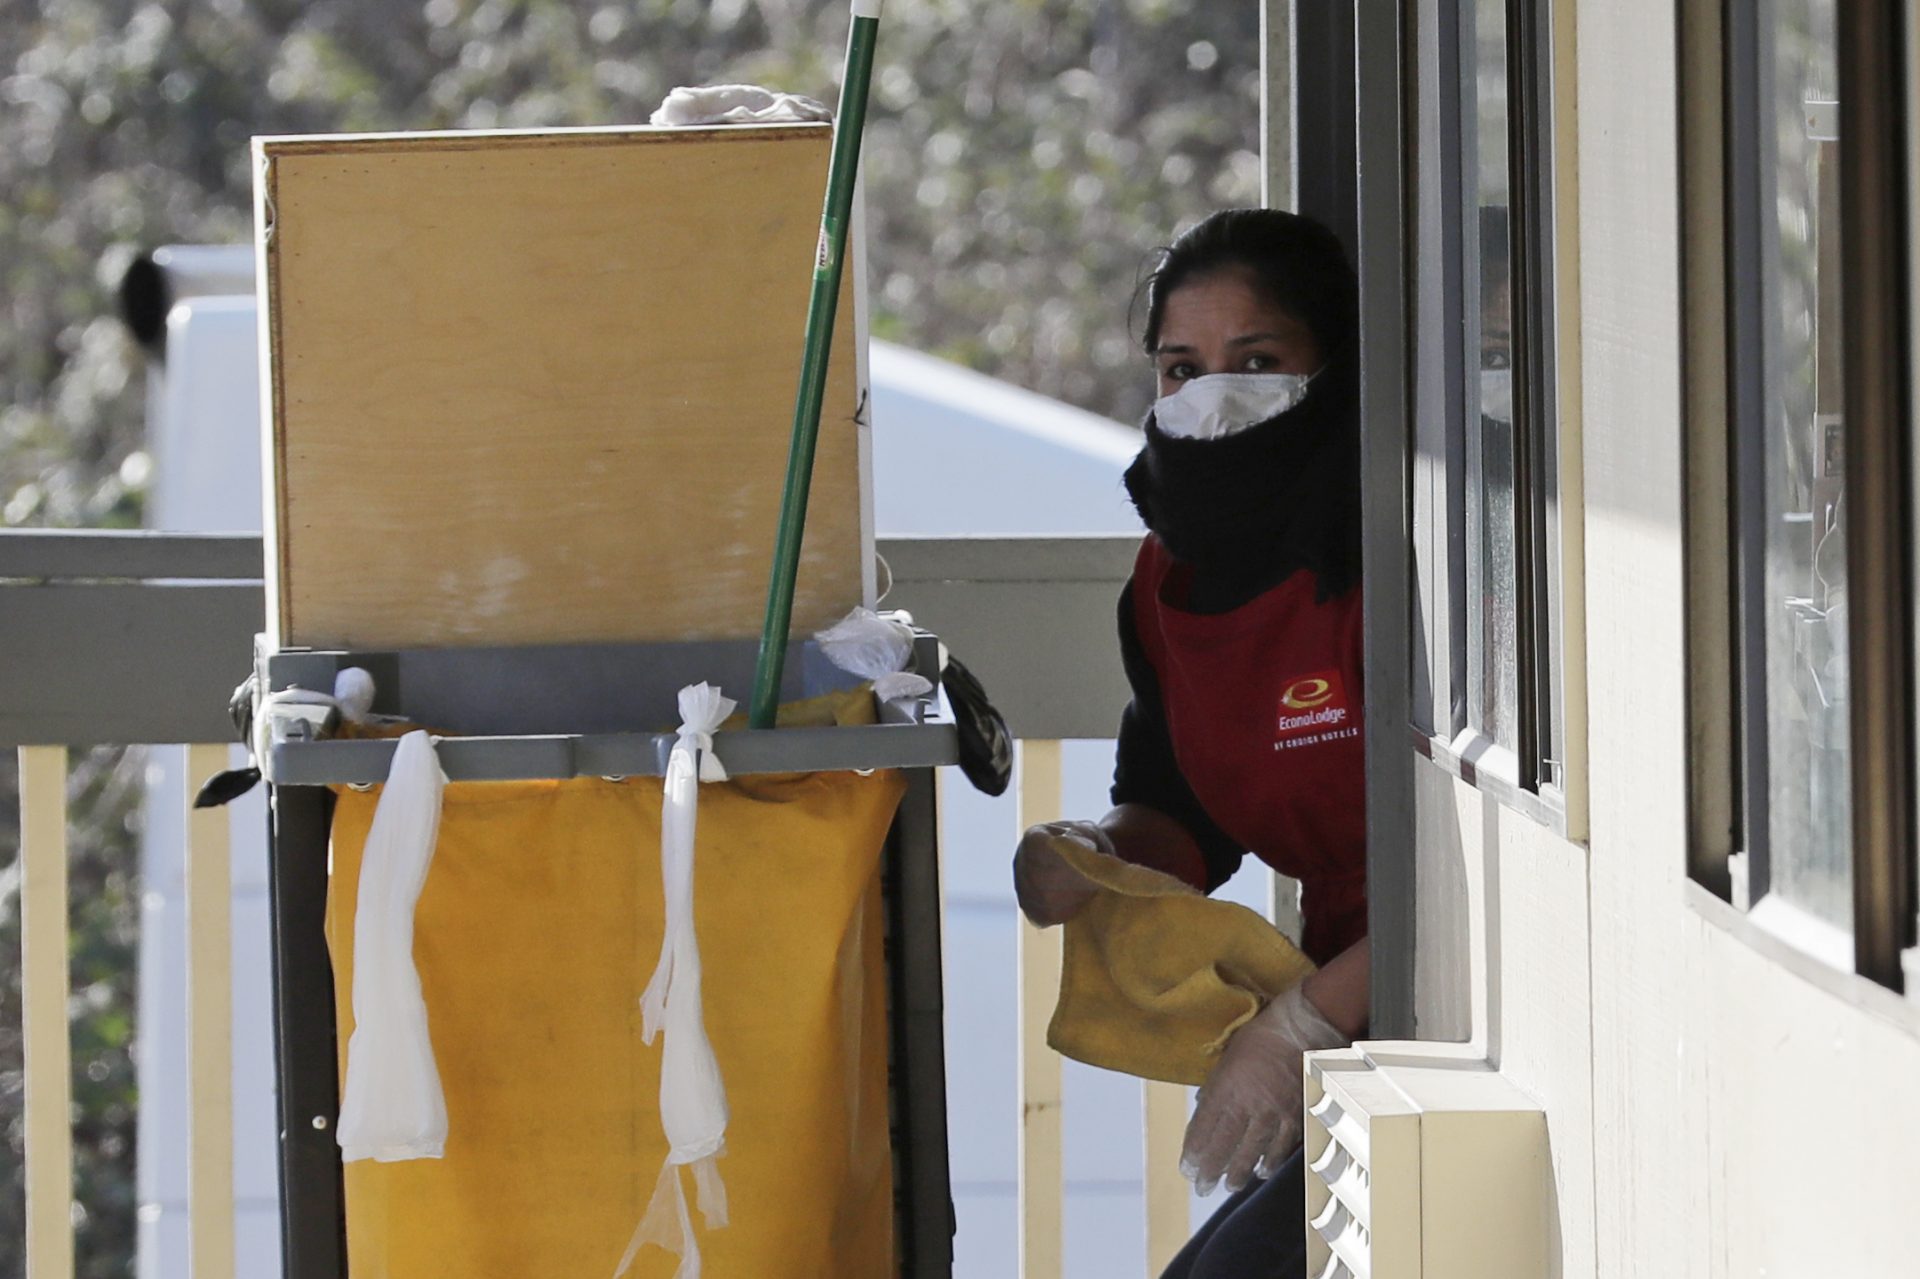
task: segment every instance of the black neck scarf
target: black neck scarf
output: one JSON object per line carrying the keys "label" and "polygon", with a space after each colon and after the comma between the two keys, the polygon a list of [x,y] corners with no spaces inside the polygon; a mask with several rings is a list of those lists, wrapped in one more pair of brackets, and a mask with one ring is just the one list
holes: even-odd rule
{"label": "black neck scarf", "polygon": [[1344,354],[1329,361],[1295,408],[1222,439],[1202,440],[1174,438],[1162,433],[1150,414],[1145,425],[1146,443],[1124,476],[1127,490],[1144,523],[1179,561],[1193,568],[1193,611],[1228,612],[1304,568],[1316,573],[1316,597],[1321,603],[1346,593],[1360,578],[1360,479],[1357,369]]}

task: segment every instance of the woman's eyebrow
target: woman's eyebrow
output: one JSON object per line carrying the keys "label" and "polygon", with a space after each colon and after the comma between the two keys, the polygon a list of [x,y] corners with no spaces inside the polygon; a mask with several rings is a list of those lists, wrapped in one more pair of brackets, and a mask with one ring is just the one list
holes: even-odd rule
{"label": "woman's eyebrow", "polygon": [[1161,345],[1156,347],[1152,354],[1156,356],[1167,354],[1192,354],[1194,350],[1192,346],[1180,345]]}
{"label": "woman's eyebrow", "polygon": [[1286,336],[1278,333],[1263,331],[1234,337],[1228,341],[1227,346],[1242,346],[1265,341],[1286,341]]}

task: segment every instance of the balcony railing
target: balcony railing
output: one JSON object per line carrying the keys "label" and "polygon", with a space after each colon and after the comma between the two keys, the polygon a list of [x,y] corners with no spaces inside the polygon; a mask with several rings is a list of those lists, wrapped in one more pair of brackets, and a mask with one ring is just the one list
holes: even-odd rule
{"label": "balcony railing", "polygon": [[[244,536],[12,531],[0,535],[0,740],[19,749],[27,1273],[30,1279],[70,1279],[74,1272],[67,844],[68,750],[74,745],[224,743],[230,735],[223,708],[263,616],[260,540]],[[904,539],[881,543],[895,580],[886,605],[907,609],[961,654],[1003,706],[1021,743],[1016,781],[1021,825],[1063,817],[1062,739],[1108,737],[1127,692],[1113,646],[1113,603],[1131,565],[1134,543],[1126,538]],[[189,1100],[189,1246],[193,1279],[230,1279],[235,1274],[230,859],[225,814],[189,811],[186,866]],[[967,1119],[1018,1125],[1020,1274],[1027,1279],[1056,1279],[1064,1268],[1062,1063],[1044,1041],[1059,976],[1061,935],[1020,922],[1018,1111]],[[1145,1271],[1155,1275],[1188,1236],[1189,1196],[1176,1168],[1187,1100],[1179,1087],[1147,1083],[1142,1089]],[[229,746],[189,746],[186,791],[155,801],[187,806],[193,784],[228,765]]]}

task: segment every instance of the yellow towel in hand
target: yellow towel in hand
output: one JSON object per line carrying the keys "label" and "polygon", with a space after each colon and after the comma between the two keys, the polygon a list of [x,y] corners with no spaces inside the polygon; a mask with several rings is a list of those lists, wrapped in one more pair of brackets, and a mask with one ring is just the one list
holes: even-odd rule
{"label": "yellow towel in hand", "polygon": [[1074,840],[1055,838],[1054,848],[1102,891],[1066,926],[1060,996],[1048,1033],[1048,1043],[1063,1054],[1086,1063],[1147,1078],[1197,1086],[1205,1081],[1230,1035],[1269,1000],[1313,973],[1315,965],[1266,919],[1239,904],[1210,899],[1174,877],[1103,854]]}

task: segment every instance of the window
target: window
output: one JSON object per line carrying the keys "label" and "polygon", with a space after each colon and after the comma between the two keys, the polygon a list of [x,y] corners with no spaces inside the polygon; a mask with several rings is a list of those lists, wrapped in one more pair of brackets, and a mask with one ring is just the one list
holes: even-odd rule
{"label": "window", "polygon": [[1466,647],[1468,676],[1464,726],[1505,751],[1517,753],[1520,720],[1518,514],[1515,498],[1515,431],[1514,342],[1511,236],[1513,231],[1508,60],[1504,0],[1473,0],[1463,11],[1470,28],[1462,35],[1469,66],[1462,122],[1470,234],[1462,238],[1475,266],[1464,275],[1473,285],[1463,303],[1469,355],[1465,391],[1467,561],[1464,567],[1469,619]]}
{"label": "window", "polygon": [[[1724,118],[1708,125],[1718,134],[1717,192],[1688,179],[1689,254],[1718,254],[1718,262],[1688,262],[1689,318],[1720,316],[1722,332],[1690,337],[1689,380],[1724,379],[1704,400],[1691,388],[1689,520],[1694,735],[1703,745],[1694,783],[1696,816],[1730,793],[1724,823],[1695,821],[1693,874],[1814,955],[1899,988],[1901,951],[1913,944],[1913,760],[1910,411],[1906,381],[1907,299],[1900,7],[1882,0],[1773,0],[1724,8],[1725,27],[1688,27],[1688,76],[1723,86]],[[1732,596],[1724,624],[1705,592]],[[1712,493],[1724,493],[1723,515],[1707,508]],[[1732,566],[1723,582],[1708,555]]]}
{"label": "window", "polygon": [[1838,109],[1834,40],[1835,0],[1774,0],[1770,21],[1759,25],[1755,84],[1759,151],[1751,170],[1756,221],[1751,238],[1753,256],[1735,270],[1736,287],[1752,291],[1760,343],[1752,355],[1753,392],[1742,400],[1752,415],[1735,434],[1736,468],[1752,481],[1739,491],[1743,532],[1758,560],[1752,587],[1740,602],[1759,704],[1752,708],[1749,793],[1766,800],[1749,830],[1749,851],[1764,850],[1770,890],[1841,929],[1850,925],[1851,903],[1846,554],[1843,494],[1845,428],[1840,382],[1844,330],[1841,316]]}
{"label": "window", "polygon": [[1419,11],[1417,84],[1418,117],[1414,293],[1416,630],[1426,645],[1414,672],[1416,726],[1432,757],[1564,831],[1565,698],[1560,647],[1560,554],[1556,414],[1550,74],[1552,51],[1545,15],[1520,0],[1441,0]]}

